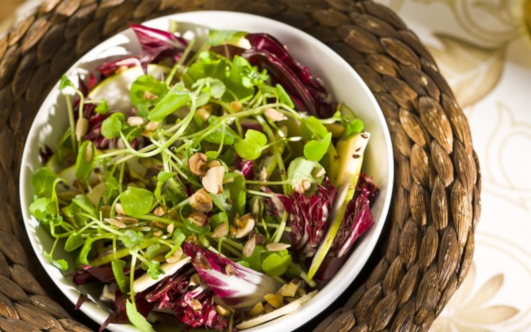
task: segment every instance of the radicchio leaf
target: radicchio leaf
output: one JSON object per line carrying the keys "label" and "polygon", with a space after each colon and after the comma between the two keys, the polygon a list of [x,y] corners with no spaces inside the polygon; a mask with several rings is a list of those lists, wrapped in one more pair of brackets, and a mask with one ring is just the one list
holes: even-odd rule
{"label": "radicchio leaf", "polygon": [[[273,293],[281,286],[276,280],[269,276],[245,267],[230,260],[220,255],[190,243],[185,243],[183,246],[184,253],[192,258],[192,262],[199,274],[203,279],[212,289],[216,295],[228,305],[234,308],[246,308],[252,306],[261,300],[266,294]],[[228,275],[226,272],[226,265],[231,265],[234,270],[234,275]]]}
{"label": "radicchio leaf", "polygon": [[129,57],[122,58],[105,63],[96,68],[96,71],[100,72],[105,77],[114,75],[118,69],[125,68],[129,68],[141,65],[140,57],[136,56],[127,56]]}
{"label": "radicchio leaf", "polygon": [[[115,300],[115,310],[111,314],[107,320],[102,324],[99,331],[102,332],[111,323],[115,323],[122,324],[129,323],[126,311],[126,303],[130,298],[129,294],[124,294],[117,290]],[[150,303],[145,299],[147,291],[135,294],[135,302],[137,311],[143,316],[147,317],[154,307],[154,303]]]}
{"label": "radicchio leaf", "polygon": [[236,169],[239,170],[246,179],[250,180],[254,178],[254,175],[252,171],[253,169],[253,161],[249,160],[242,159],[238,157],[237,160],[236,165]]}
{"label": "radicchio leaf", "polygon": [[314,255],[328,227],[328,219],[332,203],[336,196],[336,188],[326,180],[325,184],[317,187],[317,191],[309,197],[296,191],[287,196],[278,196],[284,205],[285,211],[289,212],[288,226],[292,229],[289,234],[292,241],[292,247],[295,252],[298,252],[300,260],[304,260]]}
{"label": "radicchio leaf", "polygon": [[[102,266],[96,267],[92,267],[88,265],[83,265],[83,270],[77,271],[73,274],[73,281],[75,285],[80,285],[95,282],[100,282],[106,284],[111,283],[115,281],[115,277],[110,264],[107,264]],[[124,275],[129,275],[130,270],[129,266],[124,269]]]}
{"label": "radicchio leaf", "polygon": [[272,36],[267,34],[249,34],[245,37],[251,42],[252,48],[244,52],[242,56],[248,59],[251,64],[267,70],[274,84],[278,83],[282,85],[286,90],[295,104],[296,109],[321,118],[331,117],[335,110],[337,104],[331,97],[320,80],[314,77],[308,68],[299,64],[293,58],[282,44]]}
{"label": "radicchio leaf", "polygon": [[348,258],[351,251],[356,240],[368,230],[374,222],[374,218],[371,212],[371,207],[375,200],[379,190],[372,182],[372,179],[366,176],[366,174],[361,174],[356,189],[353,199],[348,203],[344,218],[332,245],[327,257],[324,260],[316,275],[316,279],[323,281],[331,279],[343,265],[344,261]]}

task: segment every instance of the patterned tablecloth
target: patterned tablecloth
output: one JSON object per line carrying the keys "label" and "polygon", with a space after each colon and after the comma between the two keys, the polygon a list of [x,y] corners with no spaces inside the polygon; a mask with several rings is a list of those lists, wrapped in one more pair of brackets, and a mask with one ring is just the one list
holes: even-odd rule
{"label": "patterned tablecloth", "polygon": [[[531,331],[531,38],[525,33],[523,14],[523,0],[375,0],[393,8],[429,47],[463,107],[471,125],[473,141],[481,163],[483,182],[481,223],[477,229],[474,263],[464,283],[432,327],[432,331]],[[31,0],[18,14],[31,7],[40,0]],[[0,32],[8,27],[9,23],[0,23]],[[3,2],[10,0],[0,0],[0,12]]]}

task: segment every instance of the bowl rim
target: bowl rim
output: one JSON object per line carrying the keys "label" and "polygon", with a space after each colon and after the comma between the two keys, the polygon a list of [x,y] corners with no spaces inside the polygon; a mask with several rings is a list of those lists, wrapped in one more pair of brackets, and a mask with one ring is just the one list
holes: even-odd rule
{"label": "bowl rim", "polygon": [[[357,277],[376,247],[389,213],[394,184],[394,168],[393,151],[390,132],[382,111],[374,95],[361,77],[349,63],[343,58],[320,40],[299,29],[279,21],[259,15],[229,11],[213,10],[205,10],[171,14],[141,22],[141,24],[150,26],[158,22],[198,15],[232,15],[261,21],[265,24],[275,25],[307,43],[313,44],[320,49],[336,62],[336,66],[343,66],[360,84],[363,91],[377,112],[378,124],[382,127],[387,153],[385,157],[388,161],[387,174],[387,188],[383,203],[380,218],[376,220],[367,246],[358,259],[362,264],[354,265],[355,268],[350,270],[347,282],[336,283],[332,286],[330,281],[324,289],[334,286],[326,292],[319,291],[317,295],[295,312],[286,316],[281,317],[267,323],[247,330],[249,332],[264,331],[271,328],[280,327],[284,330],[299,328],[320,314],[340,296]],[[81,292],[75,287],[67,287],[60,280],[52,277],[52,271],[57,269],[47,261],[42,252],[38,251],[37,235],[32,234],[34,228],[28,220],[34,219],[28,212],[29,202],[26,201],[25,195],[27,184],[29,180],[25,177],[27,170],[24,166],[28,164],[28,153],[31,143],[30,134],[35,135],[37,124],[35,120],[41,113],[45,113],[49,117],[50,109],[44,108],[59,85],[58,81],[46,96],[34,118],[24,145],[20,172],[19,193],[24,225],[32,247],[39,261],[48,275],[65,296],[75,305]],[[95,322],[101,324],[107,319],[107,315],[102,316],[103,308],[92,301],[87,301],[81,305],[80,310]],[[71,66],[66,70],[65,74],[71,73],[82,64],[86,57],[102,47],[100,46],[132,30],[127,28],[104,40],[86,52]],[[120,324],[110,324],[107,328],[113,331],[135,331],[136,329],[130,325]],[[353,265],[352,260],[353,256],[351,252],[339,272],[345,270],[345,266]],[[318,307],[319,302],[328,304],[324,306]],[[297,316],[297,320],[291,319],[287,321],[285,318],[293,318]],[[313,314],[308,315],[312,310]],[[305,317],[302,313],[307,313]],[[333,280],[338,277],[334,276]]]}

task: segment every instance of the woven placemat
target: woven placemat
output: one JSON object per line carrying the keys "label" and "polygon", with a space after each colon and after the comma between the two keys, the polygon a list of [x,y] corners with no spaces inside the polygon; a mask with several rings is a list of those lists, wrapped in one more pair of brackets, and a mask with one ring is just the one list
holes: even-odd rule
{"label": "woven placemat", "polygon": [[126,27],[127,21],[139,22],[170,13],[199,10],[231,10],[263,15],[298,27],[326,43],[348,61],[363,78],[376,97],[385,115],[392,137],[396,169],[393,202],[385,233],[365,270],[345,294],[324,313],[303,327],[302,331],[406,331],[427,330],[466,276],[472,261],[475,225],[479,221],[481,180],[477,158],[473,150],[468,123],[452,92],[430,54],[399,17],[388,8],[370,1],[328,0],[166,0],[48,0],[34,14],[19,22],[0,41],[0,331],[27,331],[50,330],[91,331],[77,321],[94,328],[94,323],[77,312],[50,281],[35,258],[22,226],[17,187],[23,143],[37,110],[52,86],[73,63],[92,47]]}

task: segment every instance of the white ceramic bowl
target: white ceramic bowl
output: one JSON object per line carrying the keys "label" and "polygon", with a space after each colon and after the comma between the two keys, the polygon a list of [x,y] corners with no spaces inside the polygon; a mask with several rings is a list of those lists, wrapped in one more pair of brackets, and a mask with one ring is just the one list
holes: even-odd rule
{"label": "white ceramic bowl", "polygon": [[[296,60],[309,67],[314,75],[321,78],[334,97],[349,106],[364,121],[366,130],[372,133],[365,157],[364,171],[373,177],[381,192],[372,209],[375,219],[375,224],[357,243],[353,252],[337,275],[310,301],[296,312],[247,331],[287,331],[296,329],[320,313],[345,291],[361,270],[374,248],[381,233],[390,205],[393,180],[393,163],[390,135],[381,110],[371,92],[357,73],[337,54],[321,42],[305,33],[288,25],[269,19],[253,15],[229,12],[213,11],[205,11],[171,15],[145,22],[147,26],[168,31],[170,19],[179,22],[179,29],[193,29],[199,38],[206,28],[238,30],[270,33],[288,46],[289,50]],[[45,144],[54,147],[55,143],[68,123],[66,109],[57,84],[47,97],[40,109],[30,130],[23,154],[20,182],[21,206],[27,232],[35,253],[49,275],[63,293],[75,304],[78,299],[80,291],[86,294],[97,303],[98,290],[87,287],[75,287],[70,277],[66,277],[46,260],[43,251],[51,248],[54,240],[29,213],[28,208],[34,195],[30,180],[32,172],[41,166],[38,157],[38,149]],[[95,69],[101,63],[128,53],[139,54],[140,47],[132,30],[128,29],[100,44],[80,59],[66,74],[71,75],[81,72],[83,68],[90,70]],[[81,310],[92,319],[101,325],[108,316],[108,310],[103,306],[87,301],[81,306]],[[133,326],[111,324],[108,328],[113,331],[136,331]],[[68,260],[72,267],[73,261],[71,255],[58,248],[54,255]]]}

